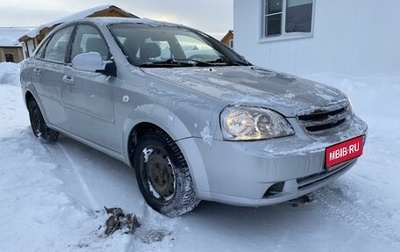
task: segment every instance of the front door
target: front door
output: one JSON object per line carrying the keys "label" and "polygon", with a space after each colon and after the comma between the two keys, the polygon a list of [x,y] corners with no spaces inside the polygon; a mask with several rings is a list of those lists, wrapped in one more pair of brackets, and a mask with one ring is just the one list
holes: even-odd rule
{"label": "front door", "polygon": [[[108,149],[116,151],[116,145],[114,111],[114,88],[113,79],[103,74],[77,70],[70,67],[63,77],[62,98],[69,124],[69,131],[73,134],[102,146]],[[107,60],[111,57],[109,51],[104,39],[96,28],[90,25],[82,24],[77,27],[71,51],[70,62],[78,53],[91,52],[98,52],[102,56],[103,60]]]}

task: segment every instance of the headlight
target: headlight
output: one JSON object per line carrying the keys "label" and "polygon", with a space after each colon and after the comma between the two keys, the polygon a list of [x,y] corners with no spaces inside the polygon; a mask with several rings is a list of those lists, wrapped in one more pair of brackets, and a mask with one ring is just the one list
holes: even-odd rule
{"label": "headlight", "polygon": [[229,140],[256,140],[281,137],[292,135],[294,134],[294,130],[284,117],[277,113],[271,110],[255,107],[228,107],[223,110],[220,118],[224,139]]}
{"label": "headlight", "polygon": [[347,97],[348,102],[349,106],[350,115],[353,116],[355,115],[355,113],[353,105],[350,99]]}

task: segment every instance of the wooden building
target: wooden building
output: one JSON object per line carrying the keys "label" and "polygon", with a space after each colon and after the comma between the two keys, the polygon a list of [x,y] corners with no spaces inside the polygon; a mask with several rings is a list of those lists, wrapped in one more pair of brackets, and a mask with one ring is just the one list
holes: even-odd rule
{"label": "wooden building", "polygon": [[17,63],[23,60],[24,56],[21,43],[17,40],[23,35],[31,30],[28,28],[23,28],[17,27],[19,28],[9,27],[0,27],[0,62],[13,62]]}
{"label": "wooden building", "polygon": [[50,22],[46,24],[42,25],[21,37],[20,36],[19,40],[22,44],[24,55],[27,58],[31,56],[33,52],[39,44],[45,37],[52,30],[59,25],[66,22],[78,19],[89,17],[132,17],[136,18],[138,17],[113,5],[106,5],[104,6],[100,6],[82,11],[55,21]]}
{"label": "wooden building", "polygon": [[233,49],[234,45],[234,35],[233,30],[229,30],[227,34],[221,39],[221,43],[222,43],[226,46],[232,49]]}

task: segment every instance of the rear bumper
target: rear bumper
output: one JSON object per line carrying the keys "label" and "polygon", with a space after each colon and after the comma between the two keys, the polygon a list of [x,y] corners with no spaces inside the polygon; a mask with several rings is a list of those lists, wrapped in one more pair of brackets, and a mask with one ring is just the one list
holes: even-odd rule
{"label": "rear bumper", "polygon": [[362,135],[366,135],[367,125],[356,117],[354,121],[346,130],[327,136],[308,136],[297,134],[291,137],[261,141],[245,142],[214,141],[211,145],[199,138],[184,139],[178,142],[190,166],[198,197],[201,199],[242,206],[262,206],[275,204],[293,199],[316,190],[345,173],[356,163],[357,159],[352,159],[329,170],[325,169],[325,149],[331,145]]}

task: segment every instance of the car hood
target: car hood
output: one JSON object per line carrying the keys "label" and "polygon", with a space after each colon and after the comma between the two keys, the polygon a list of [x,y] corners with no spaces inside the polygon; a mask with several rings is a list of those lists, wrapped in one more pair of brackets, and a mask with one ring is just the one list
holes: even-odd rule
{"label": "car hood", "polygon": [[346,96],[338,90],[315,82],[299,78],[289,75],[268,70],[252,66],[245,66],[241,67],[235,66],[233,67],[193,68],[141,68],[145,73],[176,85],[182,86],[187,94],[192,91],[211,97],[225,105],[240,105],[259,106],[275,110],[287,117],[292,117],[325,108],[340,106],[348,103]]}

